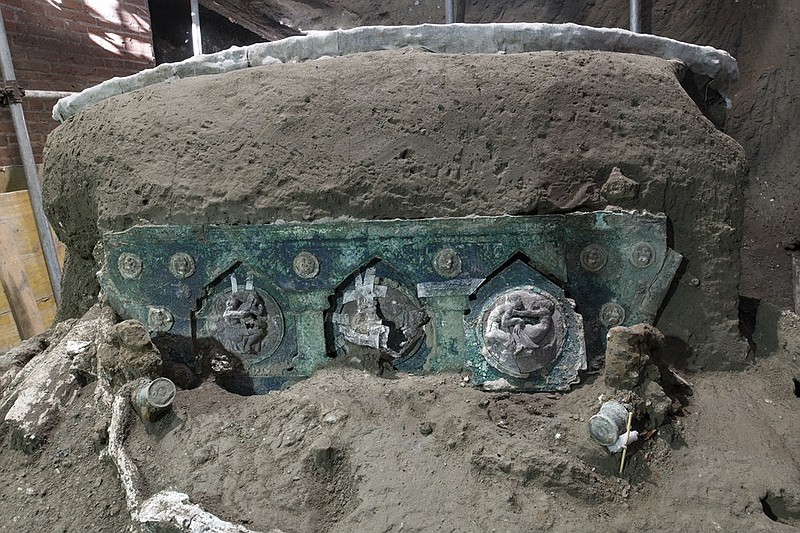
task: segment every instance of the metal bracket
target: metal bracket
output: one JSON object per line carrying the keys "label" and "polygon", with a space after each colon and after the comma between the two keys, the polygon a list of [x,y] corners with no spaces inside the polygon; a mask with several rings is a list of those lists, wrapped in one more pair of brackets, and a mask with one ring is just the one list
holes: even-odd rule
{"label": "metal bracket", "polygon": [[18,85],[16,80],[9,80],[6,82],[10,85],[5,86],[0,92],[0,107],[8,107],[10,104],[21,103],[22,99],[25,95],[25,90]]}

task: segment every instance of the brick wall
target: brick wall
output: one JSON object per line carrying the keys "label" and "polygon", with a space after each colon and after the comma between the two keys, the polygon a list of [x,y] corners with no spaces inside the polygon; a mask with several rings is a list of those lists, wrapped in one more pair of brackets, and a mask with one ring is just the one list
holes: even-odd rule
{"label": "brick wall", "polygon": [[[131,74],[154,65],[150,19],[147,0],[2,0],[1,6],[17,79],[20,86],[29,90],[79,91],[112,77]],[[58,125],[50,116],[54,100],[25,98],[23,106],[36,160],[41,163],[41,154],[47,134]],[[0,166],[21,164],[16,136],[8,108],[0,108]]]}

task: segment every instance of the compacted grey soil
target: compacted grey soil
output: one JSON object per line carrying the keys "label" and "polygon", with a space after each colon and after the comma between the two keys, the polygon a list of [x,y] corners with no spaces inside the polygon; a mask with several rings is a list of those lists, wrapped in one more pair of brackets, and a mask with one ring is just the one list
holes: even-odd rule
{"label": "compacted grey soil", "polygon": [[[691,392],[683,391],[673,417],[631,447],[624,473],[618,474],[620,455],[613,455],[588,437],[587,420],[597,410],[600,395],[614,393],[604,386],[602,373],[585,376],[583,383],[566,395],[487,393],[474,389],[458,374],[386,379],[353,368],[328,368],[285,391],[250,397],[233,396],[211,381],[177,396],[172,414],[152,425],[134,418],[128,428],[126,444],[144,480],[144,495],[168,488],[184,492],[211,513],[255,531],[311,532],[488,531],[794,531],[800,524],[800,456],[796,442],[800,424],[795,414],[800,403],[791,375],[797,368],[796,356],[785,348],[739,372],[707,372],[683,375],[692,382]],[[60,419],[44,447],[31,456],[7,447],[0,456],[0,505],[3,531],[123,531],[128,526],[124,498],[111,460],[97,457],[102,444],[90,385],[84,387]],[[640,419],[633,426],[644,431],[648,422]]]}

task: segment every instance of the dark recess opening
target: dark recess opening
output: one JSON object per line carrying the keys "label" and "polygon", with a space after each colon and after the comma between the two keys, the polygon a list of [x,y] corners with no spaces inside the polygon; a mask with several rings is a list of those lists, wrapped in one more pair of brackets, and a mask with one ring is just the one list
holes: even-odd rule
{"label": "dark recess opening", "polygon": [[[156,64],[181,61],[192,56],[191,28],[191,13],[189,0],[149,0],[154,52]],[[212,53],[227,49],[233,46],[244,46],[264,41],[261,37],[213,11],[205,8],[201,5],[199,11],[203,54]]]}
{"label": "dark recess opening", "polygon": [[763,497],[760,500],[764,514],[771,520],[777,522],[779,518],[775,515],[767,501],[767,496]]}
{"label": "dark recess opening", "polygon": [[796,397],[800,398],[800,382],[797,378],[793,378],[794,388],[794,393]]}

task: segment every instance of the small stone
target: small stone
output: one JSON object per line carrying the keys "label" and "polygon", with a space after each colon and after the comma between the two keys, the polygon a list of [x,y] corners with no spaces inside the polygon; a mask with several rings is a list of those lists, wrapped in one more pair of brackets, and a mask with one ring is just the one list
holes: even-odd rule
{"label": "small stone", "polygon": [[639,190],[639,184],[635,181],[626,177],[619,168],[614,167],[610,173],[608,178],[601,189],[601,193],[606,200],[612,204],[623,203],[637,198]]}
{"label": "small stone", "polygon": [[421,424],[420,422],[419,430],[421,434],[425,436],[429,435],[433,432],[433,428],[430,422],[422,422]]}
{"label": "small stone", "polygon": [[478,405],[480,408],[484,408],[488,407],[489,403],[490,403],[489,399],[482,399],[478,404]]}
{"label": "small stone", "polygon": [[505,421],[507,420],[501,420],[496,423],[497,427],[498,427],[502,429],[508,429],[508,423]]}
{"label": "small stone", "polygon": [[335,424],[346,419],[349,416],[347,412],[341,409],[334,409],[323,416],[322,422],[326,424]]}

